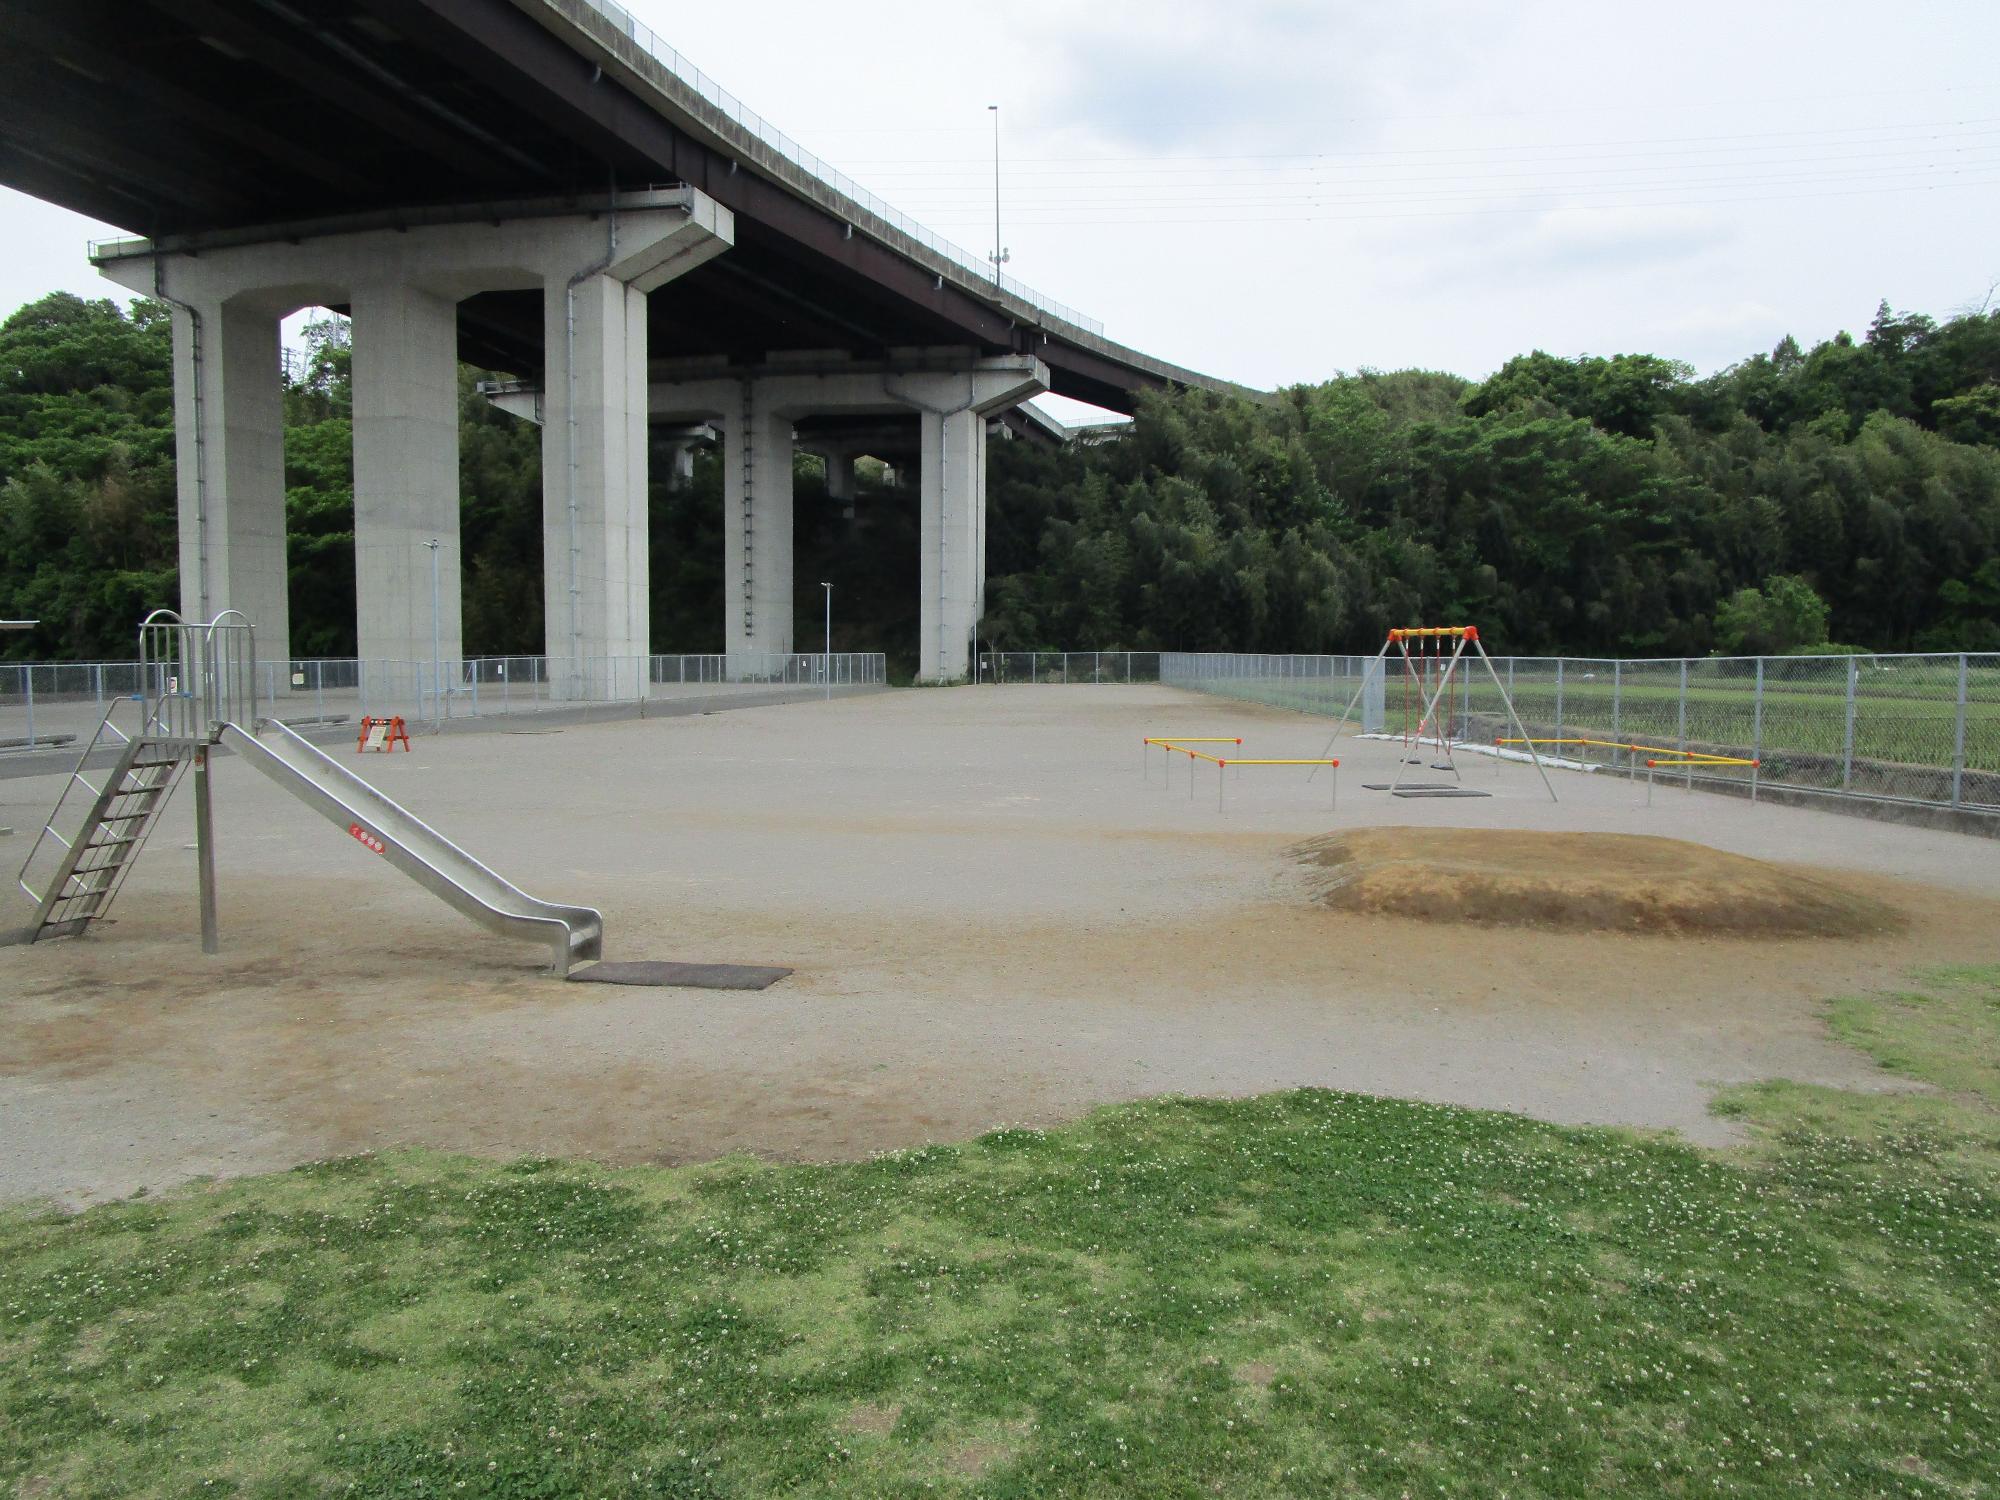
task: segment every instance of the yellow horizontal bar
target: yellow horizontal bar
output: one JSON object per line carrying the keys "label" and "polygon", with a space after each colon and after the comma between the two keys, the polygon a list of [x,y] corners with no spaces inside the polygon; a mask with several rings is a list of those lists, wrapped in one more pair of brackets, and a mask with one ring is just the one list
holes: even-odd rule
{"label": "yellow horizontal bar", "polygon": [[1233,766],[1238,765],[1314,765],[1337,766],[1341,763],[1338,759],[1289,759],[1267,758],[1225,758],[1219,763]]}
{"label": "yellow horizontal bar", "polygon": [[1179,744],[1208,743],[1228,743],[1239,744],[1243,742],[1241,737],[1220,736],[1216,737],[1197,737],[1177,736],[1170,739],[1162,737],[1147,737],[1142,743],[1153,745],[1173,746]]}
{"label": "yellow horizontal bar", "polygon": [[1496,738],[1495,744],[1525,744],[1586,745],[1613,748],[1646,750],[1659,748],[1660,753],[1677,753],[1664,748],[1633,744],[1629,742],[1612,742],[1580,737],[1559,738]]}
{"label": "yellow horizontal bar", "polygon": [[1627,742],[1613,742],[1587,738],[1495,738],[1495,745],[1525,744],[1538,745],[1579,745],[1642,752],[1656,758],[1648,761],[1648,765],[1678,765],[1693,766],[1706,765],[1761,766],[1761,760],[1714,755],[1703,752],[1682,751]]}

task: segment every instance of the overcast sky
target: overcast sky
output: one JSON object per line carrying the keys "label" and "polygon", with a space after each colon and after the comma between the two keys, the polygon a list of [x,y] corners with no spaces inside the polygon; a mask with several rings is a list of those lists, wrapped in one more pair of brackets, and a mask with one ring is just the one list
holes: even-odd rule
{"label": "overcast sky", "polygon": [[[1176,362],[1258,386],[1324,378],[1342,370],[1419,366],[1481,377],[1517,351],[1660,353],[1711,371],[1795,333],[1805,343],[1867,324],[1879,300],[1941,316],[1982,302],[2000,275],[2000,5],[1737,1],[1623,4],[1152,0],[1078,6],[1071,0],[1018,0],[1004,9],[862,0],[747,0],[702,7],[636,0],[638,17],[775,125],[931,227],[982,255],[993,243],[992,103],[1001,105],[1001,217],[1011,274],[1105,322],[1107,335]],[[83,260],[83,241],[111,230],[0,189],[0,303],[8,308],[53,288],[108,293]]]}

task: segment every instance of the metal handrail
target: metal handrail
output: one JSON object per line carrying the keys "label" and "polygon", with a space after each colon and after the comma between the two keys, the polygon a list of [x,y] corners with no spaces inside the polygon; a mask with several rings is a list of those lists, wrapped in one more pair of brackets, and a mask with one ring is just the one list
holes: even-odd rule
{"label": "metal handrail", "polygon": [[57,802],[22,862],[17,877],[17,884],[22,891],[39,904],[46,900],[46,893],[35,890],[28,882],[28,876],[47,839],[53,836],[67,851],[73,848],[73,841],[59,832],[56,826],[68,804],[73,787],[80,784],[95,798],[102,794],[81,773],[103,742],[107,730],[117,735],[120,742],[129,745],[132,739],[112,722],[118,703],[130,701],[122,696],[114,702],[78,758],[75,766],[65,781]]}
{"label": "metal handrail", "polygon": [[760,144],[818,180],[865,213],[973,274],[998,290],[1089,333],[1103,337],[1104,324],[999,272],[989,256],[966,250],[916,221],[800,145],[719,85],[614,0],[583,0],[584,4],[648,54],[650,58]]}
{"label": "metal handrail", "polygon": [[[646,53],[649,58],[761,146],[805,172],[859,210],[855,227],[867,232],[869,217],[914,241],[1001,292],[1089,334],[1104,337],[1103,323],[998,271],[990,256],[967,250],[924,226],[796,142],[724,89],[614,0],[581,0],[595,14]],[[98,259],[135,252],[149,245],[145,239],[124,236],[89,242],[89,256]]]}
{"label": "metal handrail", "polygon": [[160,739],[187,746],[211,742],[222,724],[240,720],[254,723],[259,715],[254,629],[241,611],[230,609],[203,623],[187,622],[171,609],[156,609],[140,625],[139,693],[146,706],[141,720],[145,731]]}

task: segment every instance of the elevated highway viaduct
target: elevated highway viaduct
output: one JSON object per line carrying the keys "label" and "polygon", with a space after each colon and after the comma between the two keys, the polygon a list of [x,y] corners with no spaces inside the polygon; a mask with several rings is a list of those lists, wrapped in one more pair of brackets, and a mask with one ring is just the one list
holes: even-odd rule
{"label": "elevated highway viaduct", "polygon": [[720,433],[725,477],[725,651],[739,657],[792,650],[791,447],[798,440],[844,464],[867,435],[892,430],[917,461],[921,523],[919,674],[933,680],[963,677],[984,591],[985,455],[989,423],[1044,389],[1122,412],[1148,387],[1233,387],[1109,341],[1094,322],[1037,294],[915,224],[782,136],[608,0],[0,0],[0,182],[130,231],[92,250],[105,276],[173,305],[182,609],[199,618],[237,607],[257,625],[262,656],[288,656],[279,320],[302,307],[325,304],[352,317],[357,621],[363,658],[428,662],[433,653],[429,540],[440,541],[442,656],[461,656],[456,371],[460,359],[513,376],[541,421],[546,649],[578,696],[606,678],[583,663],[648,654],[647,489],[651,423]]}

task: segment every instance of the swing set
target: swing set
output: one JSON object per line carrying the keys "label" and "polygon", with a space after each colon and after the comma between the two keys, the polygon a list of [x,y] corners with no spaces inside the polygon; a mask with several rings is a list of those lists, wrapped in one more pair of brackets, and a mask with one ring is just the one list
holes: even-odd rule
{"label": "swing set", "polygon": [[1471,655],[1484,666],[1511,723],[1534,764],[1552,801],[1559,800],[1536,746],[1518,716],[1512,700],[1485,651],[1476,626],[1392,628],[1356,688],[1322,754],[1329,754],[1353,712],[1373,672],[1385,664],[1392,649],[1398,653],[1403,668],[1404,712],[1401,753],[1395,778],[1380,788],[1394,795],[1476,795],[1453,788],[1430,785],[1406,785],[1407,767],[1424,765],[1429,746],[1438,757],[1430,768],[1449,771],[1458,779],[1448,722],[1450,695]]}

